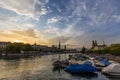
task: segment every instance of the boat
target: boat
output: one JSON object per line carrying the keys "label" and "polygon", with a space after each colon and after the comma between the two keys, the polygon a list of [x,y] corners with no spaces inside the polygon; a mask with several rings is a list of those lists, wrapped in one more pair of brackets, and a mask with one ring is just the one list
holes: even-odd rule
{"label": "boat", "polygon": [[94,64],[99,71],[101,71],[105,66],[106,68],[106,65],[100,61],[96,59],[93,60]]}
{"label": "boat", "polygon": [[83,54],[75,54],[74,57],[77,61],[81,60],[82,61],[88,60],[90,58]]}
{"label": "boat", "polygon": [[87,63],[83,64],[72,64],[66,67],[65,70],[66,71],[72,73],[92,73],[97,71],[97,68],[89,64],[85,64]]}
{"label": "boat", "polygon": [[61,68],[61,64],[62,64],[60,60],[56,60],[58,61],[53,62],[53,64],[52,64],[54,67]]}
{"label": "boat", "polygon": [[120,77],[120,64],[118,63],[111,63],[110,65],[102,69],[102,73],[103,73],[110,76],[115,76]]}
{"label": "boat", "polygon": [[[111,64],[108,60],[102,57],[98,57],[96,59],[99,60],[101,63],[104,64],[104,66],[107,66]],[[102,66],[103,66],[103,65]]]}
{"label": "boat", "polygon": [[52,63],[53,67],[63,69],[69,65],[69,61],[67,60],[61,60],[63,61],[58,60],[54,62],[53,61],[53,65]]}

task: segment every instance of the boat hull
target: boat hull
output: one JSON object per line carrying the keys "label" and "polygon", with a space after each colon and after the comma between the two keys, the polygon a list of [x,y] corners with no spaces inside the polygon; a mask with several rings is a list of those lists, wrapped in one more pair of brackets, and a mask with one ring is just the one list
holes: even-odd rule
{"label": "boat hull", "polygon": [[106,72],[102,73],[104,74],[111,77],[120,77],[120,73],[112,72]]}

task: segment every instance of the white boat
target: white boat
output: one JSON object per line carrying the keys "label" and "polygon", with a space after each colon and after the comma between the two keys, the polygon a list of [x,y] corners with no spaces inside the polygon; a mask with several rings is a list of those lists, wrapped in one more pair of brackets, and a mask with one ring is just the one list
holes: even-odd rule
{"label": "white boat", "polygon": [[119,76],[120,78],[120,64],[118,63],[111,63],[110,65],[102,69],[102,72],[105,74],[112,76]]}

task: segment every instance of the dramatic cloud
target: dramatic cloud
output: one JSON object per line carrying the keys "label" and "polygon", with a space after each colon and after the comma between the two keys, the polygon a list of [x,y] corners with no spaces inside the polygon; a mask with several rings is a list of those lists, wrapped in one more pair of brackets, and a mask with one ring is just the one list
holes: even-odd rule
{"label": "dramatic cloud", "polygon": [[[30,30],[18,31],[4,31],[0,32],[1,41],[10,41],[14,42],[18,41],[26,43],[31,43],[32,44],[36,42],[36,43],[43,44],[48,44],[48,42],[43,38],[43,34],[36,30],[28,29]],[[39,34],[38,35],[38,33],[39,33]]]}
{"label": "dramatic cloud", "polygon": [[95,39],[96,41],[97,39],[100,44],[104,41],[108,44],[110,44],[116,42],[120,42],[120,31],[119,27],[120,23],[120,4],[119,6],[120,1],[118,0],[10,0],[0,0],[0,32],[0,37],[2,41],[11,41],[20,40],[24,42],[31,42],[29,43],[37,42],[41,44],[45,44],[49,45],[56,44],[60,41],[64,44],[75,47],[83,47],[83,45],[89,47],[91,47],[91,41]]}
{"label": "dramatic cloud", "polygon": [[34,11],[34,0],[19,0],[21,1],[15,0],[10,1],[6,0],[1,0],[0,3],[2,8],[3,8],[16,12],[18,14],[22,15],[31,16],[32,18]]}
{"label": "dramatic cloud", "polygon": [[[32,17],[32,18],[39,14],[40,15],[44,15],[48,12],[47,11],[44,7],[43,9],[44,5],[44,4],[48,3],[48,0],[43,1],[41,0],[18,0],[20,1],[16,0],[9,1],[7,0],[1,0],[0,3],[0,7],[5,9],[10,10],[18,14],[19,15],[27,16],[28,17]],[[38,7],[37,9],[35,8],[39,5],[40,5],[38,10]]]}
{"label": "dramatic cloud", "polygon": [[37,37],[34,30],[32,29],[27,29],[29,30],[21,31],[11,31],[15,34],[17,34],[22,36],[26,36],[30,37],[37,38]]}

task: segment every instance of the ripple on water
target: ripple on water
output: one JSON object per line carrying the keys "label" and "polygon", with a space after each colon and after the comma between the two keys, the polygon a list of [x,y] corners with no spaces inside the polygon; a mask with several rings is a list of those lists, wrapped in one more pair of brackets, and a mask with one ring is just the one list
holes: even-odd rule
{"label": "ripple on water", "polygon": [[[32,58],[24,58],[13,60],[4,60],[0,59],[0,80],[120,80],[117,78],[118,79],[112,78],[113,79],[109,78],[108,78],[104,75],[98,72],[99,73],[93,74],[70,74],[66,72],[63,70],[59,72],[60,71],[54,71],[53,73],[52,68],[53,68],[52,63],[53,58],[58,58],[58,55],[49,55],[45,56]],[[66,57],[66,54],[62,54],[61,57],[63,59],[67,58]]]}

